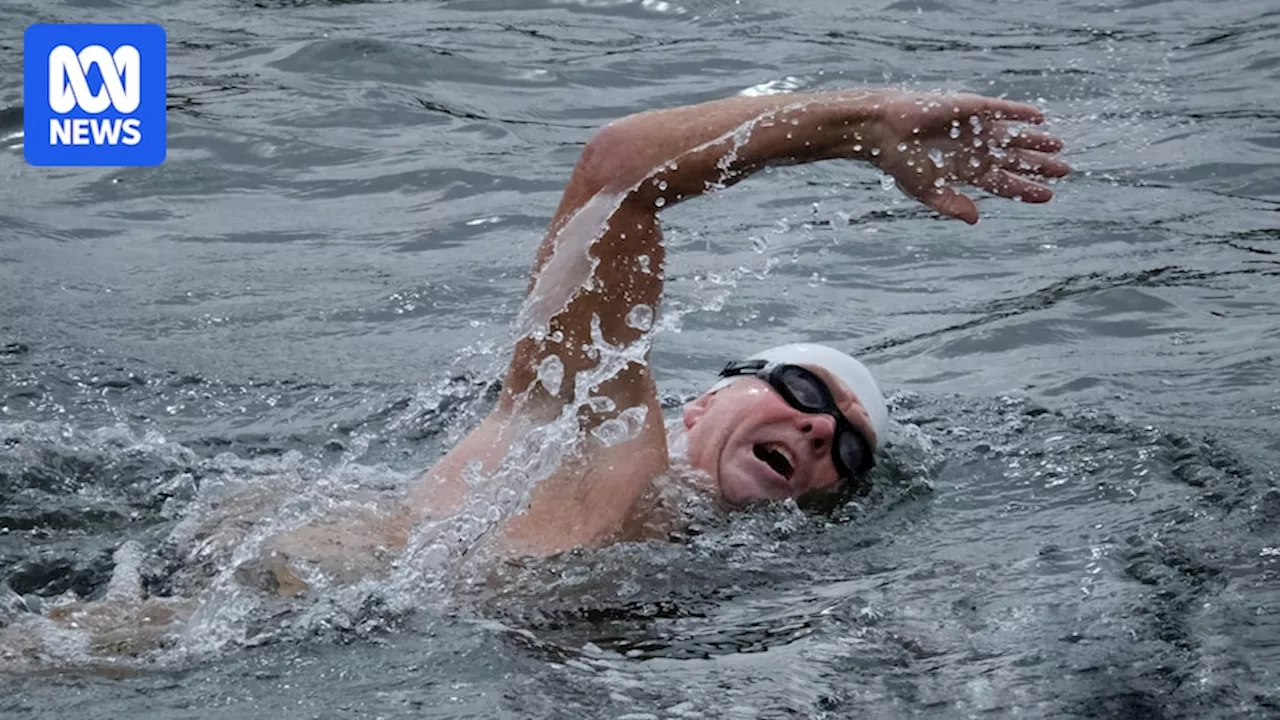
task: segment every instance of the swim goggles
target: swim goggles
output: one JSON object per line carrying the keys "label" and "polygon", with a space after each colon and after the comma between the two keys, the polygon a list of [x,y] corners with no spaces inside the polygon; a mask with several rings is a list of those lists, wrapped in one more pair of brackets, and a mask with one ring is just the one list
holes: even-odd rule
{"label": "swim goggles", "polygon": [[818,375],[801,366],[789,364],[770,364],[765,359],[729,362],[719,374],[720,377],[750,375],[766,382],[792,407],[805,413],[830,415],[836,419],[836,427],[832,448],[833,463],[843,479],[850,480],[861,478],[874,466],[875,460],[870,444],[865,437],[840,411],[828,386]]}

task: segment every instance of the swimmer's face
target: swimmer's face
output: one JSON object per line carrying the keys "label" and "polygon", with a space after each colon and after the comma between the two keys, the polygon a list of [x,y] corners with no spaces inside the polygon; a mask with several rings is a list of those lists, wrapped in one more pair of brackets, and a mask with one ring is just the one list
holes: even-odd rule
{"label": "swimmer's face", "polygon": [[[688,432],[690,464],[711,476],[723,500],[731,506],[742,506],[753,502],[797,498],[813,492],[834,489],[841,482],[832,457],[831,448],[836,427],[835,418],[824,414],[809,414],[791,407],[768,383],[756,378],[743,378],[713,393],[706,393],[684,407],[684,422]],[[876,436],[867,412],[849,388],[821,367],[805,364],[825,381],[845,417],[874,444]]]}

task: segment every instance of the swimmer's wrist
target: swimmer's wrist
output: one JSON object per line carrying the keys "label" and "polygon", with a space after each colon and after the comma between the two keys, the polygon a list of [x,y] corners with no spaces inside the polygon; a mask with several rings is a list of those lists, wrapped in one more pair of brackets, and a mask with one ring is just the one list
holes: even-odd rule
{"label": "swimmer's wrist", "polygon": [[886,97],[885,91],[867,89],[861,90],[836,91],[811,95],[802,105],[809,131],[806,143],[816,156],[810,159],[845,159],[872,162],[883,151],[882,144],[886,136],[881,110]]}
{"label": "swimmer's wrist", "polygon": [[882,110],[887,97],[886,91],[868,90],[849,95],[845,93],[841,106],[843,113],[842,124],[846,129],[836,147],[840,157],[872,163],[886,150],[884,146],[887,136]]}

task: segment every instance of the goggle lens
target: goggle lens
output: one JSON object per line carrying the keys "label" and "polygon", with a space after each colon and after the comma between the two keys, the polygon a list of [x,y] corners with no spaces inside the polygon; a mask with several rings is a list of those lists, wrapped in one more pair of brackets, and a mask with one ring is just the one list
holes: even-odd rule
{"label": "goggle lens", "polygon": [[830,407],[833,403],[827,388],[817,377],[799,367],[792,367],[784,370],[779,377],[800,406],[799,409],[809,412],[820,412]]}
{"label": "goggle lens", "polygon": [[840,458],[845,467],[846,472],[852,474],[861,472],[864,468],[869,454],[863,440],[853,432],[845,432],[840,434],[838,449]]}

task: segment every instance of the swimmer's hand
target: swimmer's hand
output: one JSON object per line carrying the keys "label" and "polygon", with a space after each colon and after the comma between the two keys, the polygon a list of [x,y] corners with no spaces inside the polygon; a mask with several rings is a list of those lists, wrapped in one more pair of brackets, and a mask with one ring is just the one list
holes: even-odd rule
{"label": "swimmer's hand", "polygon": [[1017,126],[1021,123],[1041,124],[1045,119],[1038,109],[1030,105],[971,94],[911,94],[894,91],[876,98],[874,119],[868,126],[867,143],[848,154],[871,162],[896,180],[900,190],[941,214],[973,224],[979,220],[978,210],[972,199],[954,189],[954,185],[972,185],[999,196],[1034,203],[1047,202],[1054,194],[1041,180],[1066,176],[1071,167],[1053,154],[1062,150],[1063,141],[1046,133]]}

